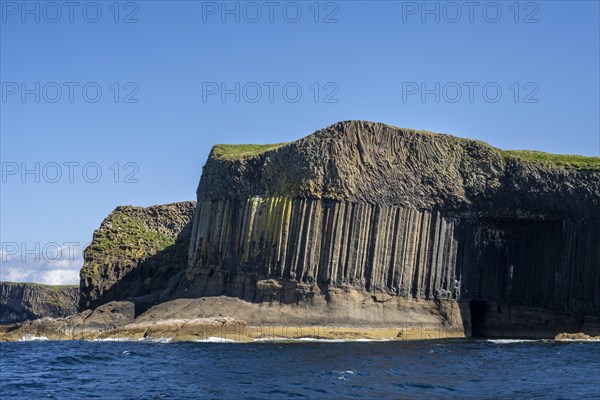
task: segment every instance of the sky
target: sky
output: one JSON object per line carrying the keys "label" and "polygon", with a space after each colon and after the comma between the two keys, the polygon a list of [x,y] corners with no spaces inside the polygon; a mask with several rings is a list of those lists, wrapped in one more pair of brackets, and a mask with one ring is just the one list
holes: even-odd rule
{"label": "sky", "polygon": [[0,196],[0,280],[27,281],[50,284],[77,284],[83,250],[104,218],[118,205],[147,206],[194,199],[202,167],[214,143],[273,143],[291,141],[342,120],[359,119],[483,140],[502,149],[531,149],[560,153],[600,156],[600,60],[599,1],[414,2],[410,1],[259,1],[255,2],[157,1],[0,1],[0,123],[2,178]]}

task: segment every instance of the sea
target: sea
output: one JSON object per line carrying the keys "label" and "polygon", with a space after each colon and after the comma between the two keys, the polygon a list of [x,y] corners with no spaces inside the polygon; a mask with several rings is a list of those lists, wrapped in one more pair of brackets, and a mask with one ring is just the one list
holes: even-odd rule
{"label": "sea", "polygon": [[200,342],[169,342],[169,338],[153,341],[52,341],[32,337],[23,342],[0,343],[0,398],[7,399],[310,399],[600,399],[600,342],[460,339],[422,341],[352,342],[300,340],[294,341],[268,341],[249,343],[232,343],[213,338]]}

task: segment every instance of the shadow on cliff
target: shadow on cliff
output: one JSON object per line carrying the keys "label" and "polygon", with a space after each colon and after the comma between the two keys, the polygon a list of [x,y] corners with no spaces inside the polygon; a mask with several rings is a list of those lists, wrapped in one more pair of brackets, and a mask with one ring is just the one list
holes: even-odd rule
{"label": "shadow on cliff", "polygon": [[[304,292],[298,282],[283,280],[277,281],[264,277],[260,277],[254,272],[238,272],[210,269],[202,270],[190,280],[186,276],[188,265],[188,253],[191,237],[192,220],[179,233],[174,244],[132,265],[119,265],[119,259],[115,260],[117,267],[132,269],[95,299],[82,303],[90,296],[83,295],[79,310],[92,309],[111,301],[130,301],[134,303],[136,316],[161,303],[179,298],[193,298],[222,296],[236,297],[252,303],[272,303],[295,304],[306,301],[311,301],[311,297],[319,295],[328,298],[328,285],[323,283],[314,283],[315,291]],[[265,282],[262,286],[257,282]]]}
{"label": "shadow on cliff", "polygon": [[98,297],[87,304],[80,304],[80,311],[87,309],[92,309],[111,301],[130,301],[134,303],[136,316],[142,313],[152,306],[172,299],[187,266],[187,257],[190,240],[191,221],[184,226],[178,235],[173,245],[167,247],[151,256],[138,261],[131,270]]}

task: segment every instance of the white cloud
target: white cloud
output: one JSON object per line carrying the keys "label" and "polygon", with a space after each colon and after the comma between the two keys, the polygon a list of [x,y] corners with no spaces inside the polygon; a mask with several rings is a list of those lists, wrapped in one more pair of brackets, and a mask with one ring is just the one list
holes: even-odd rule
{"label": "white cloud", "polygon": [[0,267],[0,281],[10,281],[19,282],[26,281],[30,273],[14,268],[10,268]]}
{"label": "white cloud", "polygon": [[[83,264],[83,247],[70,245],[57,247],[53,246],[46,247],[42,245],[37,247],[39,250],[39,254],[32,254],[24,249],[23,254],[16,252],[12,247],[10,253],[0,249],[0,281],[26,282],[32,282],[53,285],[79,284],[79,272]],[[28,249],[36,248],[36,246],[30,245]],[[51,249],[47,251],[44,249]]]}
{"label": "white cloud", "polygon": [[41,283],[52,285],[79,284],[79,270],[74,270],[56,269],[45,272],[41,274]]}

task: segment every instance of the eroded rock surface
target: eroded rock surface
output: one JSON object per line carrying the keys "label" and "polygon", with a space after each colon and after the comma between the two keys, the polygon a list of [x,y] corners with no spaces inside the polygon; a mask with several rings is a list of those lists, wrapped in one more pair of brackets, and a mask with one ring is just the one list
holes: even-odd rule
{"label": "eroded rock surface", "polygon": [[189,245],[190,225],[196,202],[182,202],[145,208],[128,206],[117,207],[102,223],[94,233],[93,242],[84,250],[84,264],[80,274],[80,286],[81,292],[80,309],[85,310],[115,300],[134,300],[136,304],[142,310],[159,301],[160,296],[172,284],[176,284],[186,265],[186,256]]}
{"label": "eroded rock surface", "polygon": [[112,331],[133,321],[135,314],[135,305],[131,302],[114,301],[102,305],[93,310],[87,310],[62,318],[44,318],[26,322],[15,328],[2,333],[2,337],[0,339],[13,341],[31,338],[41,338],[53,340],[61,340],[96,339],[101,337],[108,332]]}
{"label": "eroded rock surface", "polygon": [[73,286],[53,286],[28,283],[0,282],[0,324],[7,324],[20,322],[45,317],[63,317],[75,313],[77,309],[79,298],[79,291],[77,287]]}
{"label": "eroded rock surface", "polygon": [[[585,316],[600,316],[600,176],[597,159],[589,158],[592,168],[571,165],[555,157],[521,157],[477,141],[359,121],[341,122],[297,141],[256,153],[235,155],[235,149],[214,148],[204,168],[198,190],[198,202],[192,230],[186,288],[189,296],[231,295],[255,302],[278,300],[287,303],[303,303],[334,288],[347,288],[409,299],[433,301],[480,302],[510,306],[531,309],[531,313],[566,312],[573,321],[573,329],[582,325]],[[505,316],[502,322],[517,327],[521,335],[544,328],[548,321],[541,316],[536,324]],[[486,334],[501,336],[512,330],[494,330]]]}
{"label": "eroded rock surface", "polygon": [[92,323],[90,309],[52,328],[71,336],[148,338],[166,336],[188,340],[202,339],[224,329],[246,338],[261,338],[268,325],[289,333],[292,325],[296,336],[325,327],[324,337],[336,337],[330,326],[340,327],[343,337],[382,337],[415,338],[459,336],[548,337],[597,331],[600,302],[600,160],[501,151],[481,142],[361,121],[341,122],[290,144],[258,146],[215,146],[202,172],[197,201],[148,208],[118,207],[101,225],[86,252],[81,277],[81,309],[93,308],[113,300],[130,300],[138,318],[112,326]]}
{"label": "eroded rock surface", "polygon": [[430,210],[469,211],[490,216],[520,217],[525,216],[600,216],[600,176],[599,172],[566,167],[557,163],[536,162],[501,151],[483,142],[446,135],[393,127],[384,124],[362,121],[347,121],[338,123],[301,139],[249,157],[223,157],[214,148],[202,172],[202,177],[197,192],[199,201],[212,201],[277,197],[322,199]]}

